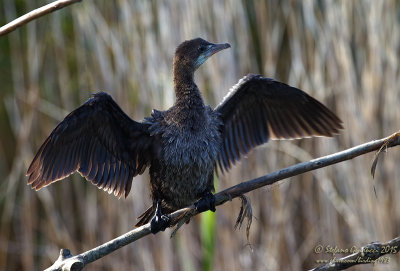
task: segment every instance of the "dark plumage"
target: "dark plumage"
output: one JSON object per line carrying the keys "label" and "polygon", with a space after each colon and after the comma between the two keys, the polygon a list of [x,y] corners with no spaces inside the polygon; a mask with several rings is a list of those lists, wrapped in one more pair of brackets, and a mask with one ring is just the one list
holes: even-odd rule
{"label": "dark plumage", "polygon": [[37,190],[69,175],[76,171],[100,188],[119,197],[129,194],[134,176],[142,174],[146,167],[150,167],[150,182],[153,205],[141,216],[137,226],[146,223],[154,216],[158,201],[160,204],[162,213],[168,213],[194,203],[205,196],[209,197],[213,188],[213,173],[217,166],[223,171],[228,169],[238,160],[256,146],[265,143],[270,139],[297,138],[312,136],[331,136],[339,132],[342,127],[341,120],[322,104],[302,91],[274,80],[255,75],[248,75],[240,80],[218,106],[214,110],[204,104],[201,94],[193,79],[195,70],[211,55],[230,46],[229,44],[213,44],[198,38],[193,40],[183,42],[175,52],[173,71],[176,100],[175,105],[165,111],[154,110],[151,116],[140,122],[133,121],[125,114],[108,94],[101,92],[96,94],[80,107],[69,114],[52,132],[40,148],[27,171],[28,183]]}

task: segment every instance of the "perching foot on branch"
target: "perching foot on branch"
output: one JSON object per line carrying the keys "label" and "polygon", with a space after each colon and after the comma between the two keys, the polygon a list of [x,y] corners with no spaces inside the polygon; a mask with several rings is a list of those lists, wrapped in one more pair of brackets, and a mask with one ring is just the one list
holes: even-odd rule
{"label": "perching foot on branch", "polygon": [[158,200],[155,214],[150,223],[151,229],[150,227],[151,233],[155,234],[159,232],[159,231],[163,231],[168,227],[170,226],[170,217],[167,215],[162,214],[161,207],[161,200]]}
{"label": "perching foot on branch", "polygon": [[216,210],[215,203],[215,197],[211,192],[207,192],[201,199],[194,204],[197,212],[202,213],[200,212],[204,212],[210,210],[213,212],[217,211]]}

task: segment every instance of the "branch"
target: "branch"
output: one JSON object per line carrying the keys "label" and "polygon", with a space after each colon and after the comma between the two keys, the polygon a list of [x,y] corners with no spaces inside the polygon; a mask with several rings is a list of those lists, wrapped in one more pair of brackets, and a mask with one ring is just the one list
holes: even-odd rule
{"label": "branch", "polygon": [[[366,153],[378,150],[384,145],[388,148],[400,145],[400,131],[386,138],[373,141],[351,148],[347,150],[302,163],[297,164],[263,176],[255,179],[238,184],[215,194],[216,200],[216,205],[221,205],[233,199],[258,188],[269,185],[286,178],[310,171],[357,157]],[[66,249],[62,249],[58,260],[46,271],[59,270],[81,270],[86,265],[138,239],[150,234],[150,224],[148,223],[106,243],[93,249],[78,255],[74,256]],[[182,225],[193,216],[198,214],[193,205],[179,210],[171,214],[171,224],[177,226],[173,233],[174,234],[177,230]]]}
{"label": "branch", "polygon": [[342,258],[332,260],[328,263],[311,270],[309,271],[330,271],[343,270],[358,264],[366,264],[373,263],[371,264],[382,263],[389,263],[389,259],[385,258],[377,259],[382,256],[388,254],[395,254],[399,252],[400,248],[400,236],[388,242],[384,243],[375,242],[367,245],[363,247],[357,252]]}
{"label": "branch", "polygon": [[13,31],[17,28],[35,19],[62,8],[66,7],[66,6],[82,1],[80,0],[59,0],[48,4],[44,6],[34,10],[20,17],[5,25],[0,28],[0,36],[2,36],[8,34],[8,33]]}
{"label": "branch", "polygon": [[59,258],[57,260],[53,265],[44,271],[58,271],[73,270],[75,271],[82,270],[84,266],[98,259],[103,257],[120,248],[126,245],[151,233],[150,228],[150,224],[146,224],[120,236],[93,249],[87,251],[78,255],[73,256],[69,249],[61,249]]}

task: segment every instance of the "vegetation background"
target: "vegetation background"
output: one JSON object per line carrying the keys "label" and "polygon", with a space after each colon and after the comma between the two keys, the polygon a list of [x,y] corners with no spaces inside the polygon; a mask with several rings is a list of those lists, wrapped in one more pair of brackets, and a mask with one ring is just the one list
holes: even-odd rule
{"label": "vegetation background", "polygon": [[[197,71],[196,79],[206,101],[213,106],[218,104],[234,83],[248,73],[259,73],[288,83],[304,90],[324,103],[342,118],[345,129],[337,137],[271,142],[252,152],[229,172],[216,181],[219,190],[295,163],[335,152],[375,139],[389,135],[400,128],[400,65],[400,1],[378,1],[233,1],[174,1],[86,0],[29,23],[0,40],[0,270],[43,270],[57,259],[60,248],[69,248],[75,254],[96,246],[132,229],[137,217],[150,205],[147,173],[134,179],[132,192],[126,201],[99,191],[76,174],[36,193],[27,186],[25,173],[30,162],[43,141],[66,114],[80,105],[94,92],[104,90],[110,93],[128,115],[139,121],[149,114],[153,108],[166,109],[173,104],[172,60],[175,47],[184,40],[199,37],[215,42],[229,42],[233,47],[214,56]],[[396,148],[390,150],[379,163],[375,183],[369,172],[373,153],[361,157],[283,181],[276,185],[249,193],[254,215],[248,244],[244,230],[233,230],[241,201],[235,200],[218,208],[216,213],[198,216],[180,230],[176,237],[170,239],[170,231],[142,239],[88,266],[85,270],[302,270],[317,266],[316,260],[327,260],[348,254],[315,253],[315,248],[320,245],[348,249],[361,246],[373,241],[387,241],[400,235],[400,151]],[[36,0],[0,0],[0,26],[49,2]],[[400,255],[390,255],[387,264],[365,265],[351,270],[400,270]]]}

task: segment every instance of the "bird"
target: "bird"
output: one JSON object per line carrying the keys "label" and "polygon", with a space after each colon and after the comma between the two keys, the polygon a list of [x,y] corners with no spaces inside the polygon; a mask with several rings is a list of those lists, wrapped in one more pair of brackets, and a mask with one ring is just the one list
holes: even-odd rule
{"label": "bird", "polygon": [[150,116],[141,121],[136,121],[127,116],[109,94],[102,92],[95,93],[82,105],[67,115],[62,122],[57,125],[38,150],[27,171],[28,183],[33,189],[38,190],[68,176],[77,171],[85,178],[100,189],[119,197],[127,197],[131,189],[133,178],[149,168],[152,205],[139,217],[136,226],[140,226],[150,222],[152,234],[169,228],[169,213],[194,204],[199,213],[208,210],[215,211],[215,203],[213,178],[214,172],[219,171],[223,173],[254,148],[270,140],[283,139],[293,139],[316,136],[332,137],[343,129],[342,121],[334,113],[321,103],[303,91],[276,80],[259,75],[249,74],[238,81],[223,99],[214,109],[204,103],[201,93],[194,80],[194,73],[207,59],[216,53],[231,47],[229,43],[212,43],[201,38],[196,38],[182,42],[176,49],[173,61],[173,80],[176,99],[172,107],[164,111],[153,110]]}

